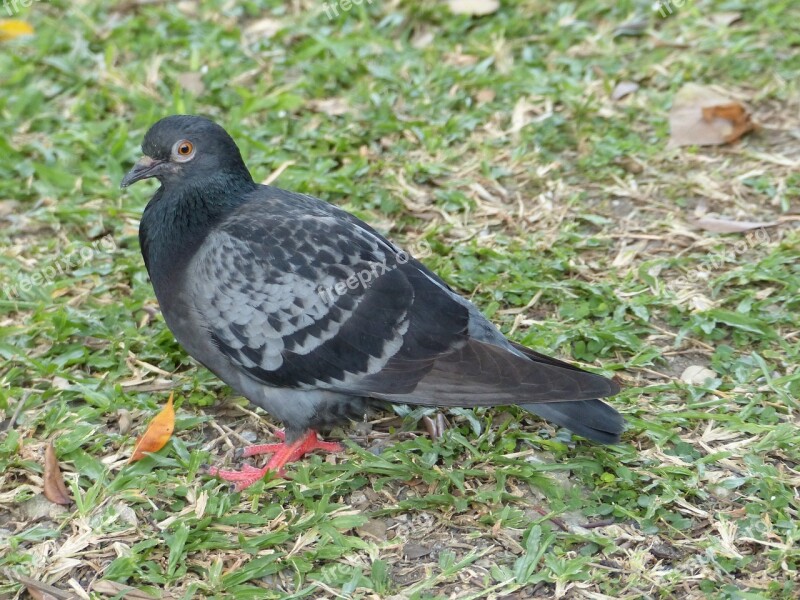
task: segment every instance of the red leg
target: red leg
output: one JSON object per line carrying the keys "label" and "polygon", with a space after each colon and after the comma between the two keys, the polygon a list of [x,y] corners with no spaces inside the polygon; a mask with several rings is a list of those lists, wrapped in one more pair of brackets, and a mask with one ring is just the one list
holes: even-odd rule
{"label": "red leg", "polygon": [[[209,473],[235,484],[235,491],[241,491],[264,477],[269,471],[273,471],[280,475],[283,474],[285,465],[298,459],[304,455],[315,450],[321,450],[329,452],[338,452],[343,450],[341,444],[333,442],[325,442],[318,439],[315,431],[310,430],[305,436],[291,443],[269,444],[253,446],[242,449],[241,456],[246,457],[262,454],[273,454],[265,466],[261,469],[246,465],[239,471],[220,469],[216,467],[210,467]],[[278,436],[284,438],[283,433]]]}

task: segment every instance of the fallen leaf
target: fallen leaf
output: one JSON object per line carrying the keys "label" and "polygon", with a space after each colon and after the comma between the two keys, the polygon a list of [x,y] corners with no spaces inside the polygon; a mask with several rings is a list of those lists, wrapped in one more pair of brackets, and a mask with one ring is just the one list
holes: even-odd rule
{"label": "fallen leaf", "polygon": [[633,93],[639,89],[639,84],[632,82],[627,81],[623,81],[618,83],[614,88],[611,94],[611,100],[617,101]]}
{"label": "fallen leaf", "polygon": [[432,440],[437,440],[441,439],[447,429],[447,425],[443,413],[436,413],[435,420],[427,416],[423,416],[421,421]]}
{"label": "fallen leaf", "polygon": [[740,12],[722,12],[713,13],[710,17],[711,22],[716,26],[727,27],[742,19],[742,15]]}
{"label": "fallen leaf", "polygon": [[403,556],[407,559],[413,559],[420,558],[429,554],[433,551],[431,548],[415,542],[409,542],[404,545],[402,552]]}
{"label": "fallen leaf", "polygon": [[127,435],[131,428],[132,424],[132,420],[130,412],[126,409],[122,408],[117,411],[117,419],[118,423],[119,431],[121,435]]}
{"label": "fallen leaf", "polygon": [[681,380],[689,384],[698,385],[703,385],[706,381],[710,379],[712,380],[716,378],[716,373],[708,368],[698,365],[689,365],[683,372],[681,376]]}
{"label": "fallen leaf", "polygon": [[728,97],[726,91],[690,83],[685,85],[676,93],[670,113],[670,136],[669,147],[693,145],[719,145],[735,141],[755,127],[747,108],[739,102]]}
{"label": "fallen leaf", "polygon": [[473,16],[482,16],[494,13],[499,9],[500,4],[498,0],[448,0],[448,5],[452,14],[461,14]]}
{"label": "fallen leaf", "polygon": [[694,225],[704,230],[716,233],[737,233],[775,226],[779,224],[777,221],[765,222],[743,221],[736,221],[720,218],[705,216],[693,221]]}
{"label": "fallen leaf", "polygon": [[42,494],[37,494],[18,505],[20,515],[30,521],[35,521],[41,519],[57,520],[65,515],[69,512],[68,508],[62,505],[53,503]]}
{"label": "fallen leaf", "polygon": [[376,519],[369,519],[360,527],[356,528],[356,532],[361,538],[370,537],[378,541],[385,541],[387,538],[387,525],[385,521]]}
{"label": "fallen leaf", "polygon": [[61,505],[69,505],[72,501],[66,488],[53,445],[51,440],[47,446],[45,452],[44,477],[44,495],[50,502]]}
{"label": "fallen leaf", "polygon": [[173,406],[173,393],[171,393],[165,408],[161,411],[153,418],[144,434],[138,439],[133,453],[128,462],[131,463],[140,460],[146,456],[146,453],[156,452],[165,446],[169,440],[174,430],[174,426],[175,414]]}
{"label": "fallen leaf", "polygon": [[34,31],[33,27],[25,21],[13,19],[0,20],[0,41],[5,41],[14,39],[14,38],[26,35],[33,35]]}
{"label": "fallen leaf", "polygon": [[115,513],[119,520],[134,528],[138,526],[138,518],[135,511],[129,506],[121,501],[115,504],[114,507]]}

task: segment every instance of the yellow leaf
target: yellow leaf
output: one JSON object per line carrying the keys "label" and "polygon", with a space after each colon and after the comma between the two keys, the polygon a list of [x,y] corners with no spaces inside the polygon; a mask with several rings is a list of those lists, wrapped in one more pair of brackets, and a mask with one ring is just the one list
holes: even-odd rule
{"label": "yellow leaf", "polygon": [[133,453],[128,462],[131,463],[140,460],[145,457],[145,453],[156,452],[165,446],[174,431],[175,412],[173,406],[173,393],[171,393],[165,408],[161,411],[153,418],[144,434],[138,439]]}
{"label": "yellow leaf", "polygon": [[20,36],[28,35],[32,35],[34,31],[33,27],[25,21],[13,19],[0,19],[0,41],[10,40]]}

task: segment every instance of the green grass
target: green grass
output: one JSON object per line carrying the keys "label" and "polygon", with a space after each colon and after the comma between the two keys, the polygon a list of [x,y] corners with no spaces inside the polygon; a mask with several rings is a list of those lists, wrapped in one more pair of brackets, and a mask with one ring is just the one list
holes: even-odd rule
{"label": "green grass", "polygon": [[[800,264],[798,147],[800,10],[794,2],[687,2],[664,20],[645,2],[508,2],[482,19],[451,15],[444,3],[373,0],[328,20],[322,2],[164,3],[37,2],[18,15],[35,26],[36,36],[0,43],[0,491],[0,596],[18,597],[22,575],[71,591],[70,579],[93,598],[112,597],[123,583],[158,598],[511,598],[603,595],[615,598],[792,598],[798,595],[798,399],[800,395]],[[268,480],[239,495],[202,473],[201,464],[230,460],[230,449],[246,440],[268,439],[275,426],[184,355],[162,321],[138,250],[137,222],[154,186],[117,190],[150,123],[178,111],[216,118],[235,137],[256,179],[263,180],[283,165],[277,185],[324,198],[361,216],[407,247],[425,249],[425,262],[481,307],[513,339],[617,377],[626,388],[613,402],[631,424],[620,446],[602,447],[575,439],[515,408],[447,412],[451,427],[440,440],[431,440],[417,423],[424,409],[333,434],[353,440],[335,460],[313,455],[290,469],[291,479]],[[730,147],[669,150],[667,114],[674,94],[687,81],[721,85],[747,98],[763,130]],[[164,451],[132,466],[125,465],[135,438],[173,389],[178,409],[176,433]],[[44,446],[52,440],[75,504],[65,509],[49,505],[41,496]],[[781,221],[757,235],[708,233],[688,224],[702,210],[737,219]],[[615,36],[613,29],[640,14],[650,20],[641,36]],[[609,93],[620,80],[637,81],[641,89],[619,103]],[[703,366],[713,374],[701,384],[680,380],[686,366]],[[723,11],[739,11],[742,19],[727,27],[714,20]],[[200,75],[202,92],[182,87],[187,73]],[[131,432],[119,432],[120,409],[134,418]],[[271,35],[245,33],[258,21]]]}

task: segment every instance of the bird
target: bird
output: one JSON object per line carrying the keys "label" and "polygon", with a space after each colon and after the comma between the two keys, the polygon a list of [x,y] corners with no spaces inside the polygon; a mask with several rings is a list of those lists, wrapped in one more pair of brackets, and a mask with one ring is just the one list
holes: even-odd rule
{"label": "bird", "polygon": [[374,405],[392,403],[441,407],[518,406],[594,442],[617,444],[626,424],[619,412],[601,400],[621,391],[615,381],[535,351],[506,338],[477,308],[418,260],[357,217],[319,198],[254,182],[234,140],[223,127],[206,117],[172,114],[151,125],[142,142],[143,155],[119,183],[122,189],[144,179],[155,178],[161,184],[142,212],[139,240],[144,262],[166,324],[185,351],[234,390],[284,424],[280,442],[240,448],[239,456],[271,455],[263,468],[245,465],[240,471],[211,467],[209,473],[231,483],[239,492],[271,473],[283,474],[287,464],[315,450],[342,451],[340,443],[322,441],[317,432],[361,418]]}

